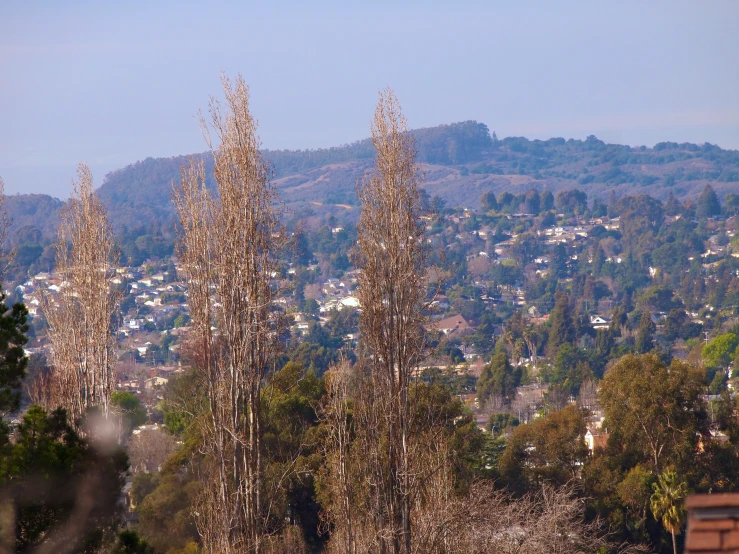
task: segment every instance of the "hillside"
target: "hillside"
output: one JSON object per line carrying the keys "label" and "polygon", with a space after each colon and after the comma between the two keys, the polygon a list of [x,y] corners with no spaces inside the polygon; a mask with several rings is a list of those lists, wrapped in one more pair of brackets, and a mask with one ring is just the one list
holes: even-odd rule
{"label": "hillside", "polygon": [[[450,205],[477,207],[482,193],[489,190],[499,193],[506,190],[515,194],[532,188],[556,191],[577,188],[586,192],[590,198],[606,199],[613,190],[617,196],[639,192],[663,199],[671,192],[681,199],[696,198],[706,184],[711,184],[720,197],[739,184],[739,152],[722,149],[711,144],[661,143],[652,148],[607,144],[592,136],[584,140],[553,138],[545,141],[514,137],[499,140],[482,124],[470,121],[414,131],[418,148],[418,159],[425,174],[425,187],[430,195],[437,195]],[[372,164],[373,150],[370,139],[327,149],[294,151],[265,151],[265,156],[272,165],[276,183],[288,208],[296,214],[331,212],[338,217],[354,216],[356,202],[355,186]],[[166,159],[147,159],[110,173],[98,191],[115,225],[133,227],[146,224],[154,218],[166,220],[172,216],[171,183],[179,179],[179,169],[188,157],[183,156]],[[209,165],[208,154],[196,154]]]}
{"label": "hillside", "polygon": [[44,236],[51,236],[55,234],[59,221],[59,212],[63,204],[61,200],[48,195],[38,194],[25,194],[23,195],[12,195],[7,197],[5,206],[11,221],[10,235],[11,239],[18,230],[28,227],[35,227]]}
{"label": "hillside", "polygon": [[[289,151],[285,150],[267,150],[263,153],[272,167],[275,180],[290,211],[301,212],[311,206],[319,210],[335,209],[340,213],[347,208],[320,208],[321,205],[356,204],[355,186],[357,181],[371,165],[374,151],[370,138],[350,144],[326,149]],[[157,159],[149,158],[108,174],[98,192],[116,227],[146,225],[153,218],[169,219],[174,213],[170,200],[172,183],[179,180],[180,168],[191,156],[180,156],[175,158]],[[471,121],[413,131],[417,142],[419,162],[447,167],[480,162],[489,157],[493,145],[487,126]],[[208,154],[195,154],[196,158],[204,160],[209,179],[212,160]]]}
{"label": "hillside", "polygon": [[[720,198],[739,187],[739,151],[724,150],[714,145],[665,142],[650,148],[607,144],[593,136],[583,140],[553,138],[545,141],[514,137],[499,139],[484,124],[468,121],[413,131],[418,149],[418,161],[424,173],[424,186],[429,195],[440,197],[447,205],[477,208],[482,194],[487,191],[521,193],[531,189],[558,191],[577,188],[587,193],[589,199],[640,193],[664,200],[672,192],[679,200],[696,199],[707,183],[711,184]],[[272,166],[275,181],[288,212],[288,219],[303,222],[320,221],[330,213],[340,221],[355,222],[359,214],[355,185],[372,167],[373,149],[371,141],[366,139],[347,145],[326,149],[293,151],[267,150],[263,153]],[[158,159],[148,158],[108,174],[98,192],[115,230],[125,245],[137,242],[170,245],[163,250],[172,249],[174,212],[171,202],[172,183],[179,180],[180,168],[190,156]],[[16,195],[8,198],[8,209],[13,222],[10,232],[11,245],[34,244],[27,254],[29,259],[44,251],[43,261],[53,256],[48,247],[53,238],[62,201],[45,195]],[[212,160],[210,154],[194,154],[205,162],[209,179]],[[39,240],[29,241],[37,232],[41,233]]]}

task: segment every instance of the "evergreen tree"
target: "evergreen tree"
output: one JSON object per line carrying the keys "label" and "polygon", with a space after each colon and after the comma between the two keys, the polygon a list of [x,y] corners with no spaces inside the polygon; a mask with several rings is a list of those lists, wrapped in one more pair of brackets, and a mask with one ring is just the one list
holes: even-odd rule
{"label": "evergreen tree", "polygon": [[608,205],[607,210],[607,214],[609,218],[613,218],[617,216],[617,201],[615,191],[611,190],[609,197]]}
{"label": "evergreen tree", "polygon": [[504,191],[506,192],[501,193],[497,199],[498,209],[510,212],[515,211],[515,198],[510,192]]}
{"label": "evergreen tree", "polygon": [[489,400],[492,396],[498,396],[503,398],[509,403],[515,394],[516,389],[521,383],[522,372],[519,366],[515,368],[511,365],[505,352],[499,350],[492,358],[489,364],[484,367],[477,385],[477,393],[478,401],[482,404]]}
{"label": "evergreen tree", "polygon": [[555,200],[552,192],[548,190],[545,190],[540,193],[540,207],[541,211],[549,211],[553,209]]}
{"label": "evergreen tree", "polygon": [[587,194],[579,189],[571,189],[573,190],[559,191],[556,198],[556,207],[562,212],[566,214],[572,214],[583,215],[587,210]]}
{"label": "evergreen tree", "polygon": [[[113,529],[119,520],[121,506],[119,502],[124,475],[128,468],[128,458],[123,450],[91,444],[88,439],[80,437],[68,421],[67,415],[61,407],[50,414],[36,404],[26,412],[11,441],[6,428],[0,431],[0,486],[5,493],[3,497],[3,512],[14,515],[15,533],[9,533],[15,540],[15,549],[2,542],[7,536],[0,536],[0,550],[22,552],[41,550],[42,543],[46,552],[68,551],[73,552],[101,552],[106,531]],[[79,509],[80,497],[89,505],[83,510]],[[74,529],[73,534],[64,533],[65,528]]]}
{"label": "evergreen tree", "polygon": [[548,347],[551,354],[556,353],[563,344],[573,342],[575,338],[575,328],[573,322],[569,296],[563,292],[558,292],[555,296],[555,306],[552,312],[550,320],[551,326],[549,337]]}
{"label": "evergreen tree", "polygon": [[541,205],[540,196],[537,191],[532,189],[526,195],[524,205],[524,211],[529,214],[538,215],[541,210]]}
{"label": "evergreen tree", "polygon": [[602,217],[607,215],[607,205],[600,200],[596,198],[592,201],[591,212],[591,217],[597,218]]}
{"label": "evergreen tree", "polygon": [[656,327],[651,318],[651,313],[646,309],[641,315],[637,336],[635,344],[635,349],[637,353],[642,354],[649,352],[652,348]]}
{"label": "evergreen tree", "polygon": [[614,345],[614,332],[610,329],[598,329],[596,333],[595,345],[595,349],[600,358],[606,358],[610,353],[611,349]]}
{"label": "evergreen tree", "polygon": [[594,308],[597,302],[596,291],[596,282],[592,275],[587,275],[585,279],[583,290],[583,299],[587,301],[590,309]]}
{"label": "evergreen tree", "polygon": [[565,343],[560,347],[556,357],[554,367],[551,378],[551,383],[559,386],[569,394],[576,394],[583,382],[593,378],[593,373],[588,363],[584,358],[583,352],[571,344]]}
{"label": "evergreen tree", "polygon": [[692,296],[693,300],[693,308],[697,308],[702,304],[703,300],[706,296],[706,289],[705,282],[702,276],[698,276],[693,283],[693,292]]}
{"label": "evergreen tree", "polygon": [[706,186],[698,199],[696,207],[696,217],[699,219],[716,216],[721,214],[721,206],[713,188],[709,185]]}
{"label": "evergreen tree", "polygon": [[[18,409],[20,400],[20,386],[29,360],[25,355],[23,347],[27,341],[26,333],[30,330],[27,321],[27,309],[22,303],[15,303],[11,309],[5,303],[6,294],[0,295],[0,418]],[[0,420],[0,427],[4,424]]]}
{"label": "evergreen tree", "polygon": [[483,193],[480,200],[482,210],[486,212],[498,210],[499,206],[495,195],[492,191],[488,191]]}
{"label": "evergreen tree", "polygon": [[681,213],[683,208],[671,190],[668,196],[667,200],[665,201],[664,208],[665,214],[669,216],[673,216],[677,215]]}
{"label": "evergreen tree", "polygon": [[592,263],[592,274],[596,277],[601,276],[604,265],[606,261],[605,253],[598,240],[594,247],[594,251]]}
{"label": "evergreen tree", "polygon": [[723,208],[727,216],[735,215],[739,214],[739,195],[730,192],[725,195]]}
{"label": "evergreen tree", "polygon": [[568,259],[567,250],[565,244],[560,242],[554,249],[551,261],[551,268],[552,274],[555,278],[560,279],[567,277],[568,271]]}

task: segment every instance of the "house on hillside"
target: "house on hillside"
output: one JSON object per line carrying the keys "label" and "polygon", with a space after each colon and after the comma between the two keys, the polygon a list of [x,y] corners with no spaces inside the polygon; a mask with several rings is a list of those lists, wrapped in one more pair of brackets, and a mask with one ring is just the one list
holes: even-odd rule
{"label": "house on hillside", "polygon": [[158,389],[168,384],[169,379],[165,377],[157,376],[146,379],[145,384],[145,389],[148,390]]}
{"label": "house on hillside", "polygon": [[468,331],[472,331],[473,329],[465,319],[460,315],[455,315],[436,322],[430,327],[446,335],[459,334]]}
{"label": "house on hillside", "polygon": [[609,434],[598,429],[592,428],[594,429],[588,428],[584,438],[587,447],[590,454],[594,453],[595,449],[600,448],[605,448],[609,437]]}
{"label": "house on hillside", "polygon": [[592,316],[590,322],[592,327],[597,330],[600,329],[607,329],[610,327],[611,319],[598,315]]}
{"label": "house on hillside", "polygon": [[359,308],[360,304],[359,299],[353,296],[348,296],[340,299],[339,302],[340,306],[343,307]]}

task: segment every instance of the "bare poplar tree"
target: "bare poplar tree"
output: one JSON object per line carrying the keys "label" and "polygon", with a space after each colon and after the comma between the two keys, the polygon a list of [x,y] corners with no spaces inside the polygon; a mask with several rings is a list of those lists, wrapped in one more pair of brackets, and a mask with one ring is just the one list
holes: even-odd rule
{"label": "bare poplar tree", "polygon": [[49,325],[48,335],[51,343],[51,359],[53,371],[53,388],[52,403],[65,407],[73,422],[78,422],[89,408],[98,407],[107,419],[110,408],[110,397],[114,387],[114,317],[116,310],[117,297],[109,281],[117,252],[111,228],[108,223],[104,208],[94,192],[92,175],[86,164],[80,164],[71,199],[62,211],[56,250],[56,270],[62,280],[58,295],[44,294],[43,308]]}
{"label": "bare poplar tree", "polygon": [[142,471],[153,473],[157,473],[167,460],[177,449],[177,444],[175,438],[170,434],[160,429],[149,429],[145,430],[140,430],[130,438],[127,447],[129,453],[131,472],[135,474]]}
{"label": "bare poplar tree", "polygon": [[[209,108],[210,122],[201,115],[201,125],[214,157],[215,192],[207,191],[203,166],[193,162],[182,171],[181,186],[173,195],[182,227],[179,251],[186,272],[193,329],[194,364],[204,377],[210,411],[202,429],[206,451],[212,467],[196,516],[197,526],[209,552],[258,552],[262,551],[263,517],[262,407],[260,402],[262,383],[280,347],[279,334],[282,319],[272,305],[276,292],[272,279],[278,269],[278,253],[286,244],[275,193],[267,166],[260,153],[255,121],[249,110],[249,89],[240,75],[233,84],[224,76],[222,80],[226,108],[212,98]],[[214,132],[218,146],[211,141],[210,130]]]}
{"label": "bare poplar tree", "polygon": [[386,437],[386,450],[379,459],[387,467],[377,469],[373,492],[379,499],[376,515],[382,528],[380,552],[411,553],[411,475],[409,435],[409,381],[423,352],[425,344],[423,329],[427,290],[426,268],[427,250],[421,217],[420,176],[415,161],[416,149],[394,93],[389,89],[381,93],[371,128],[373,142],[377,156],[374,172],[357,187],[362,209],[358,230],[359,239],[356,260],[360,273],[358,294],[362,309],[360,319],[361,353],[372,374],[375,391],[375,409],[379,412]]}
{"label": "bare poplar tree", "polygon": [[359,511],[356,501],[356,481],[358,477],[352,465],[352,455],[351,450],[353,435],[350,414],[349,380],[351,368],[345,359],[330,369],[323,378],[326,384],[326,396],[319,410],[319,418],[325,429],[326,435],[322,444],[325,461],[324,468],[324,479],[328,497],[324,503],[325,510],[321,517],[330,528],[332,539],[328,549],[345,554],[357,554],[357,518]]}
{"label": "bare poplar tree", "polygon": [[42,406],[49,412],[54,408],[53,403],[56,399],[55,392],[55,385],[52,373],[39,372],[32,378],[26,379],[25,388],[27,393],[32,404],[36,404]]}

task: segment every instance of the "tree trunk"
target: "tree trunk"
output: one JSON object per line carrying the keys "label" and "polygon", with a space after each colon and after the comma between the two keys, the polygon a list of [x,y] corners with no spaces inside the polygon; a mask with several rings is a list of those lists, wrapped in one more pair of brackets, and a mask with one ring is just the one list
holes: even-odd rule
{"label": "tree trunk", "polygon": [[10,494],[2,494],[0,497],[0,554],[3,554],[15,552],[16,537],[15,518],[15,504]]}

